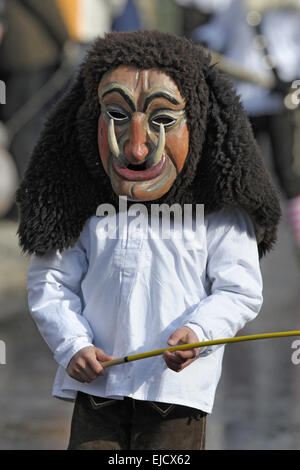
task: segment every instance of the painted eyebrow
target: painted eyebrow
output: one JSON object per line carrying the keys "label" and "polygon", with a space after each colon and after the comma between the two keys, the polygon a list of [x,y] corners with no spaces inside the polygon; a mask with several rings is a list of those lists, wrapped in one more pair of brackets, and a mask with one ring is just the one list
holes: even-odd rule
{"label": "painted eyebrow", "polygon": [[116,87],[114,87],[104,92],[102,96],[102,99],[107,95],[114,92],[118,92],[124,99],[133,111],[136,111],[136,108],[134,103],[132,100],[122,88]]}
{"label": "painted eyebrow", "polygon": [[179,105],[180,103],[172,96],[165,92],[156,92],[146,98],[143,109],[143,112],[145,112],[151,101],[157,98],[164,98],[174,105]]}

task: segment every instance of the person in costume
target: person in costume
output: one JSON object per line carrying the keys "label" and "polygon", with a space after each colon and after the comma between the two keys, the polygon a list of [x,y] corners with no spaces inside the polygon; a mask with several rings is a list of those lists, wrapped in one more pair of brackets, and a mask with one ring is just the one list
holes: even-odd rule
{"label": "person in costume", "polygon": [[[161,32],[145,31],[126,33],[111,33],[95,41],[86,58],[71,89],[51,113],[33,153],[31,161],[17,196],[20,212],[19,238],[23,250],[33,256],[28,278],[29,306],[36,323],[59,365],[53,388],[53,396],[75,401],[69,449],[203,449],[205,444],[205,415],[212,412],[217,384],[220,378],[224,347],[216,346],[174,353],[103,369],[101,362],[131,354],[173,345],[234,336],[247,322],[255,318],[262,304],[262,281],[258,259],[274,245],[280,212],[277,196],[263,163],[246,116],[228,78],[213,67],[203,49],[185,38]],[[204,221],[192,242],[184,227],[182,237],[177,237],[174,229],[169,238],[146,236],[136,223],[147,218],[141,207],[151,210],[154,204],[180,207],[204,205]],[[107,228],[112,219],[119,234],[114,238]],[[128,213],[120,210],[120,197],[128,200]],[[102,211],[108,207],[116,209],[114,213]],[[137,202],[141,213],[132,211]],[[126,224],[121,223],[124,215],[128,216]]]}

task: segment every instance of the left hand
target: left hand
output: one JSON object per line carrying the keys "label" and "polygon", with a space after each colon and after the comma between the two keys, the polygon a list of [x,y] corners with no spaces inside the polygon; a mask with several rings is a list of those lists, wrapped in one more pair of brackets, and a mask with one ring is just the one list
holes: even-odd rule
{"label": "left hand", "polygon": [[[183,351],[176,351],[172,353],[167,351],[164,352],[163,355],[165,361],[168,367],[175,372],[179,372],[193,362],[194,362],[199,352],[199,348],[194,348],[194,349]],[[193,330],[188,327],[181,327],[174,332],[168,339],[168,343],[170,346],[174,346],[178,344],[184,344],[200,342],[199,341],[198,337]]]}

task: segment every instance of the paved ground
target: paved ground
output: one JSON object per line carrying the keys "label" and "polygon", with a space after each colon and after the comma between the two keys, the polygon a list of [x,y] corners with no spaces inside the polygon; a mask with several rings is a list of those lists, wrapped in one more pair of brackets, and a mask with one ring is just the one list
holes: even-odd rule
{"label": "paved ground", "polygon": [[[217,393],[214,411],[209,420],[208,433],[208,449],[300,449],[300,405],[299,401],[300,383],[300,365],[294,365],[291,360],[291,356],[294,351],[291,346],[295,338],[280,338],[230,345],[226,346],[223,373]],[[264,283],[264,305],[258,317],[243,330],[240,334],[251,334],[276,331],[293,330],[300,330],[300,265],[296,260],[291,238],[284,219],[280,228],[277,248],[262,264]]]}
{"label": "paved ground", "polygon": [[0,365],[0,407],[1,411],[0,428],[0,449],[62,449],[66,448],[72,406],[68,403],[52,398],[50,392],[56,365],[52,359],[51,354],[41,338],[28,312],[25,289],[26,283],[26,276],[29,260],[20,255],[16,235],[16,224],[12,222],[0,221],[0,340],[5,341],[6,347],[6,365]]}
{"label": "paved ground", "polygon": [[[0,339],[6,342],[6,365],[0,365],[0,449],[66,449],[72,405],[52,398],[50,392],[56,366],[47,347],[42,340],[28,313],[25,294],[25,283],[28,261],[19,254],[15,235],[16,224],[0,221]],[[291,364],[292,338],[231,345],[226,347],[223,374],[217,393],[214,412],[208,419],[207,449],[300,449],[300,405],[299,401],[300,381],[300,366]],[[278,248],[261,264],[265,283],[263,309],[257,319],[240,333],[246,334],[294,329],[300,329],[300,269],[295,258],[290,235],[284,219],[280,228]]]}

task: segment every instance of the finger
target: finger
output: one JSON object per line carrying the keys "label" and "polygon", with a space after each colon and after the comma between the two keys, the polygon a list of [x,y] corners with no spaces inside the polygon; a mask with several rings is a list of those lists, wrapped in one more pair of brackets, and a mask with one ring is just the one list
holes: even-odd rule
{"label": "finger", "polygon": [[[89,378],[91,380],[95,380],[98,376],[101,371],[100,369],[99,373],[96,373],[93,367],[87,361],[84,371]],[[101,369],[101,366],[100,367]]]}
{"label": "finger", "polygon": [[177,351],[173,353],[166,351],[164,356],[174,363],[181,364],[182,364],[188,360],[196,358],[196,351],[194,350],[190,350],[192,351]]}
{"label": "finger", "polygon": [[90,357],[87,361],[87,365],[88,365],[91,372],[93,374],[97,376],[99,375],[103,375],[105,371],[100,362],[97,360],[96,355],[94,357]]}
{"label": "finger", "polygon": [[168,359],[165,361],[168,368],[176,372],[179,372],[183,369],[184,365],[184,364],[177,363],[172,361]]}
{"label": "finger", "polygon": [[105,361],[113,360],[114,358],[113,356],[109,355],[108,355],[103,351],[99,348],[95,348],[95,353],[97,360],[104,362]]}
{"label": "finger", "polygon": [[85,379],[87,382],[93,381],[96,376],[94,372],[91,368],[88,363],[91,357],[90,355],[84,355],[86,356],[77,358],[73,367],[73,370],[77,373],[81,374],[81,377]]}
{"label": "finger", "polygon": [[183,332],[181,328],[180,328],[177,330],[172,334],[171,335],[168,340],[168,344],[172,346],[177,344],[181,341],[183,336]]}
{"label": "finger", "polygon": [[171,369],[176,372],[179,372],[185,368],[193,362],[194,362],[195,358],[189,359],[183,359],[168,352],[165,352],[163,355],[167,366]]}
{"label": "finger", "polygon": [[183,363],[185,359],[182,359],[179,355],[178,357],[175,353],[165,352],[164,355],[165,359],[166,359],[171,362],[175,364],[181,364]]}
{"label": "finger", "polygon": [[82,383],[86,383],[84,382],[90,383],[91,381],[91,379],[87,376],[85,372],[76,368],[77,369],[72,369],[69,374],[71,377],[78,381]]}
{"label": "finger", "polygon": [[81,378],[79,374],[71,373],[69,373],[70,377],[75,380],[81,383],[85,383],[85,380]]}
{"label": "finger", "polygon": [[176,351],[175,354],[176,356],[184,361],[188,359],[196,358],[198,353],[198,352],[194,347],[193,349],[184,351]]}
{"label": "finger", "polygon": [[180,368],[182,364],[175,361],[172,358],[168,357],[164,357],[165,362],[168,367],[169,368],[177,372]]}
{"label": "finger", "polygon": [[82,357],[77,359],[75,367],[78,371],[79,369],[79,373],[83,373],[86,378],[91,382],[91,381],[96,379],[98,375],[94,370],[91,364],[95,363],[95,367],[100,367],[99,372],[100,375],[101,373],[103,368],[101,366],[97,361],[94,355],[88,355],[90,356],[85,356],[85,358]]}
{"label": "finger", "polygon": [[179,358],[171,354],[169,355],[167,354],[163,356],[167,365],[174,370],[180,368],[184,362]]}
{"label": "finger", "polygon": [[100,362],[96,361],[97,362],[92,364],[94,365],[92,367],[90,366],[91,369],[94,375],[95,373],[96,377],[101,376],[103,376],[105,373],[105,368],[103,367],[102,366]]}
{"label": "finger", "polygon": [[166,361],[166,363],[168,367],[176,372],[180,372],[181,371],[191,364],[194,360],[194,359],[181,363],[175,363],[171,361]]}
{"label": "finger", "polygon": [[174,365],[170,363],[167,363],[168,368],[174,371],[175,372],[180,372],[182,369],[182,367],[177,365],[177,366]]}

